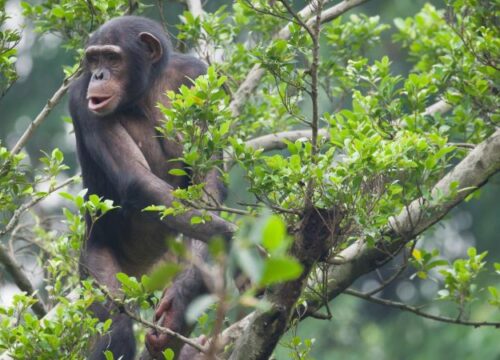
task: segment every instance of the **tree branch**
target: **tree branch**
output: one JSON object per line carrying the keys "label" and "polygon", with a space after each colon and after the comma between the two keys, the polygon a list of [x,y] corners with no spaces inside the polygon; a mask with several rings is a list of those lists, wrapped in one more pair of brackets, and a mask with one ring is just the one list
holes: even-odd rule
{"label": "tree branch", "polygon": [[[231,112],[234,117],[239,117],[242,106],[247,102],[250,95],[256,88],[265,72],[260,66],[259,64],[255,64],[245,79],[234,94],[233,99],[229,105]],[[345,0],[340,3],[324,11],[321,17],[321,21],[322,23],[333,20],[344,13],[353,8],[369,0]],[[313,25],[316,17],[310,18],[315,11],[318,0],[314,0],[308,5],[298,12],[297,16],[302,19],[306,19],[311,18],[305,22],[309,26]],[[282,39],[288,39],[290,35],[290,23],[285,26],[276,34],[275,38]],[[319,0],[323,3],[325,0]]]}
{"label": "tree branch", "polygon": [[40,125],[48,116],[52,110],[61,100],[68,90],[70,85],[74,78],[78,77],[81,71],[76,71],[74,74],[65,79],[60,87],[56,91],[48,101],[42,110],[28,127],[14,146],[11,151],[12,155],[18,154],[32,136],[34,132]]}
{"label": "tree branch", "polygon": [[399,302],[379,298],[351,289],[346,289],[343,293],[353,296],[375,303],[382,305],[396,308],[401,310],[410,312],[422,317],[430,319],[441,322],[462,325],[477,327],[486,326],[492,326],[500,329],[500,322],[474,321],[463,320],[458,318],[453,318],[442,316],[434,315],[423,311],[418,307],[412,306]]}
{"label": "tree branch", "polygon": [[266,289],[265,299],[271,304],[268,310],[256,310],[248,326],[235,343],[235,347],[230,357],[231,360],[256,360],[269,358],[282,335],[288,329],[291,315],[301,294],[308,280],[309,274],[313,269],[319,258],[327,252],[336,241],[339,231],[339,225],[344,214],[337,209],[326,210],[310,207],[305,212],[295,232],[291,251],[291,255],[299,261],[303,269],[301,275],[296,279],[276,285]]}
{"label": "tree branch", "polygon": [[0,230],[0,237],[5,235],[13,229],[17,224],[19,220],[23,213],[36,205],[43,200],[48,196],[53,193],[70,184],[76,180],[79,176],[74,176],[76,177],[72,177],[53,187],[42,196],[34,198],[30,201],[20,206],[13,214],[11,218],[7,224],[4,229]]}
{"label": "tree branch", "polygon": [[[168,328],[158,325],[152,322],[146,320],[137,315],[128,309],[124,305],[120,303],[119,306],[121,311],[127,315],[127,316],[151,329],[158,331],[160,333],[167,334],[185,343],[203,353],[205,353],[209,350],[202,345],[201,345],[194,339],[189,338]],[[116,300],[112,301],[116,304]]]}
{"label": "tree branch", "polygon": [[15,283],[21,290],[26,292],[33,297],[37,301],[33,304],[32,308],[35,314],[40,318],[44,317],[47,313],[43,300],[36,291],[34,287],[31,282],[22,270],[20,265],[17,263],[16,259],[9,254],[7,249],[4,245],[0,244],[0,261],[4,266],[8,273],[10,273]]}
{"label": "tree branch", "polygon": [[[264,135],[250,140],[246,141],[246,145],[256,149],[263,149],[264,151],[277,150],[286,148],[286,144],[285,141],[289,141],[293,142],[300,139],[312,139],[312,131],[308,129],[302,130],[294,130]],[[426,108],[422,115],[432,116],[433,115],[446,113],[451,109],[451,105],[442,100],[441,100]],[[327,138],[329,137],[329,128],[324,128],[319,130],[320,135]]]}
{"label": "tree branch", "polygon": [[[488,179],[500,170],[500,128],[495,133],[474,149],[451,171],[440,181],[436,185],[433,191],[449,194],[449,184],[455,181],[459,183],[459,191],[453,194],[452,198],[440,203],[429,204],[421,199],[414,200],[410,206],[393,219],[393,223],[399,224],[400,234],[391,228],[384,230],[376,247],[368,247],[363,240],[359,240],[340,253],[339,258],[343,260],[328,271],[328,299],[331,300],[344,292],[355,280],[385,263],[394,254],[389,252],[394,252],[445,216],[450,210],[468,195],[486,183]],[[221,346],[226,346],[239,340],[248,329],[258,316],[258,312],[254,311],[241,320],[224,330],[219,340]],[[296,317],[301,320],[314,313],[323,306],[324,300],[308,300],[305,310],[297,312]],[[421,223],[417,223],[417,227],[410,227],[409,217],[413,219],[423,219]],[[432,214],[424,217],[424,212]],[[270,336],[266,332],[263,336]]]}
{"label": "tree branch", "polygon": [[[24,273],[14,257],[10,255],[7,249],[0,243],[0,261],[5,267],[8,273],[10,273],[15,283],[21,291],[23,291],[34,297],[37,301],[33,306],[33,310],[38,317],[41,318],[47,314],[42,298],[37,294],[35,289],[31,282]],[[30,209],[51,194],[60,189],[66,186],[75,180],[75,176],[50,189],[45,196],[35,198],[19,207],[14,213],[4,229],[0,230],[0,237],[5,235],[14,229],[23,213]]]}
{"label": "tree branch", "polygon": [[[444,177],[436,184],[432,191],[433,196],[438,196],[442,200],[429,203],[426,199],[420,198],[415,200],[398,215],[390,219],[390,227],[381,232],[381,236],[375,246],[369,247],[362,238],[338,254],[343,264],[332,267],[328,273],[328,296],[330,300],[339,295],[359,277],[375,269],[392,257],[409,241],[413,239],[441,219],[454,207],[468,196],[486,183],[488,179],[500,170],[500,129],[499,129],[474,149]],[[323,305],[318,301],[314,300],[309,303],[309,307],[315,309]],[[457,191],[451,192],[450,187],[451,183],[458,183]]]}
{"label": "tree branch", "polygon": [[427,116],[433,116],[437,114],[442,114],[447,112],[451,110],[452,106],[443,100],[441,100],[426,108],[426,109],[422,115]]}
{"label": "tree branch", "polygon": [[[201,31],[202,37],[197,40],[197,44],[196,48],[200,51],[199,55],[203,58],[210,64],[216,61],[216,52],[212,45],[206,40],[208,36],[205,30],[202,27]],[[186,0],[186,4],[189,10],[194,17],[198,17],[203,20],[205,14],[200,0]]]}

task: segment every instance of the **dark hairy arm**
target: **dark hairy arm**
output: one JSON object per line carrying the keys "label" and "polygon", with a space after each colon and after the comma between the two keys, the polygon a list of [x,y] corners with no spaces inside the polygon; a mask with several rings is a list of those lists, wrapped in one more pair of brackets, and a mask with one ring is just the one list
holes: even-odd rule
{"label": "dark hairy arm", "polygon": [[[173,188],[153,173],[140,149],[125,129],[117,120],[95,119],[95,121],[89,121],[83,134],[83,145],[96,163],[105,174],[110,183],[114,184],[120,197],[120,202],[135,207],[135,210],[140,210],[150,205],[163,205],[169,208],[175,200],[172,194]],[[169,216],[163,220],[170,228],[187,236],[207,242],[214,236],[222,236],[229,240],[236,229],[235,225],[224,220],[215,214],[212,214],[212,221],[206,223],[192,224],[190,220],[194,216],[202,216],[198,210],[191,210],[181,215]]]}

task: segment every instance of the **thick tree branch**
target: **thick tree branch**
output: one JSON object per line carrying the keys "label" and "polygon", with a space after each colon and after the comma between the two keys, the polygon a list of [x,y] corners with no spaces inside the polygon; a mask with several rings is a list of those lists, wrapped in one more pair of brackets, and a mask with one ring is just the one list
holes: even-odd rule
{"label": "thick tree branch", "polygon": [[[294,142],[301,139],[305,139],[310,140],[312,136],[312,130],[308,129],[303,130],[294,130],[286,131],[264,135],[259,137],[248,140],[245,144],[250,147],[254,149],[261,149],[265,151],[285,149],[287,146],[286,141]],[[323,128],[318,130],[318,135],[329,138],[329,132],[327,128]]]}
{"label": "thick tree branch", "polygon": [[[376,246],[370,247],[362,240],[357,241],[339,254],[342,264],[331,268],[328,274],[328,298],[332,299],[339,295],[359,277],[375,269],[392,257],[409,241],[413,239],[441,219],[454,207],[469,195],[487,182],[489,178],[500,170],[500,128],[496,132],[470,152],[461,162],[436,184],[432,191],[433,196],[439,196],[439,200],[430,202],[422,198],[416,199],[398,215],[390,220],[391,227],[382,232]],[[315,309],[323,305],[318,301],[311,301],[309,307]],[[449,186],[454,183],[458,184],[457,191],[452,192]]]}
{"label": "thick tree branch", "polygon": [[[361,5],[370,0],[346,0],[329,8],[324,10],[321,15],[321,23],[330,22],[354,7]],[[315,21],[313,17],[307,21],[307,25],[312,25]]]}
{"label": "thick tree branch", "polygon": [[343,214],[335,209],[327,211],[310,207],[305,213],[299,224],[298,229],[294,237],[291,253],[302,265],[303,271],[299,278],[291,281],[276,285],[266,290],[266,299],[271,305],[270,310],[256,310],[255,315],[251,318],[247,328],[235,343],[235,347],[230,357],[231,360],[256,360],[269,358],[282,335],[288,328],[291,315],[300,296],[307,282],[309,274],[320,257],[326,253],[336,241],[339,230],[339,224],[342,218]]}
{"label": "thick tree branch", "polygon": [[[256,149],[261,149],[265,151],[284,149],[286,145],[285,141],[289,141],[293,142],[300,139],[312,139],[312,131],[308,129],[303,130],[294,130],[264,135],[250,140],[246,141],[246,145]],[[451,109],[451,105],[442,100],[441,100],[426,108],[422,115],[433,115],[446,113]],[[329,129],[324,128],[319,130],[320,135],[327,138],[329,137]],[[470,146],[467,148],[472,148],[475,146]]]}
{"label": "thick tree branch", "polygon": [[36,303],[33,304],[32,308],[35,314],[40,318],[44,317],[47,312],[43,301],[28,278],[24,273],[14,257],[11,256],[6,248],[0,243],[0,264],[1,262],[9,274],[10,273],[15,283],[21,290],[26,292],[32,296],[36,299]]}
{"label": "thick tree branch", "polygon": [[437,114],[442,114],[447,112],[451,110],[452,106],[443,100],[441,100],[426,108],[426,109],[422,115],[427,116],[433,116]]}
{"label": "thick tree branch", "polygon": [[190,12],[191,12],[194,17],[203,17],[204,15],[204,11],[200,0],[186,0],[186,4]]}
{"label": "thick tree branch", "polygon": [[343,293],[353,296],[375,303],[382,305],[396,308],[401,310],[410,312],[422,317],[430,319],[441,322],[462,325],[477,327],[488,326],[492,326],[500,329],[500,322],[474,321],[463,320],[459,318],[452,318],[443,316],[435,315],[422,311],[419,307],[411,306],[403,303],[379,298],[350,289],[346,289]]}

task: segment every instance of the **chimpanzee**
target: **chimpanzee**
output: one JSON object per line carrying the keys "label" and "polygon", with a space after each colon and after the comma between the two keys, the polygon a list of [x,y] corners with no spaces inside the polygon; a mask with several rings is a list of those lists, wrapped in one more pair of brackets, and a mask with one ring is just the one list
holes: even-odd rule
{"label": "chimpanzee", "polygon": [[[114,201],[120,207],[109,212],[93,224],[87,218],[87,238],[81,258],[81,276],[91,276],[114,292],[118,291],[119,285],[115,275],[120,272],[139,277],[165,256],[167,250],[165,239],[181,233],[186,236],[193,252],[202,259],[206,259],[206,245],[199,240],[206,242],[214,232],[229,240],[233,227],[213,213],[213,220],[205,224],[190,225],[190,217],[197,213],[196,209],[179,216],[170,216],[162,220],[154,214],[141,211],[148,205],[171,205],[173,198],[172,189],[189,185],[189,178],[170,175],[168,170],[185,167],[183,163],[173,160],[181,157],[182,149],[178,142],[169,141],[159,136],[156,129],[162,116],[156,105],[159,101],[168,107],[165,90],[178,90],[181,85],[192,85],[191,80],[205,73],[206,69],[204,63],[190,56],[174,52],[167,36],[159,24],[149,19],[133,16],[126,16],[110,20],[91,35],[85,50],[83,74],[70,88],[70,110],[74,125],[84,185],[88,192]],[[195,267],[190,267],[178,276],[171,287],[166,291],[155,314],[157,319],[163,316],[163,325],[184,335],[191,331],[184,318],[186,307],[195,297],[207,290],[201,276]],[[91,359],[102,359],[104,350],[110,350],[116,358],[134,359],[135,345],[131,321],[125,314],[118,313],[115,305],[98,303],[91,308],[100,320],[112,318],[110,334],[98,339],[92,350]],[[151,332],[146,336],[146,343],[151,352],[156,353],[168,347],[179,353],[183,345],[171,337]],[[206,179],[207,187],[214,197],[221,199],[223,191],[217,175],[214,170]]]}

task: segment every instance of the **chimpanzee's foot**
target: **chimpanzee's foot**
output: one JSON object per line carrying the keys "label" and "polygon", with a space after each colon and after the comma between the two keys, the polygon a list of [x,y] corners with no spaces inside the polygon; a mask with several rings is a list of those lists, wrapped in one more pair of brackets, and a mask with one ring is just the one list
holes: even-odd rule
{"label": "chimpanzee's foot", "polygon": [[[182,348],[182,349],[178,358],[178,360],[201,360],[205,359],[204,354],[198,351],[198,350],[191,346],[187,344],[185,344]],[[207,342],[207,337],[203,335],[202,335],[195,340],[201,345],[204,346]]]}

